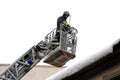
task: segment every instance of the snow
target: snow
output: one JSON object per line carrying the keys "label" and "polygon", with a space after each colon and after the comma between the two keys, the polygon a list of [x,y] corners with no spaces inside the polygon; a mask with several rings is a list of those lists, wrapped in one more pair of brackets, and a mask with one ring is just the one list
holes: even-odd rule
{"label": "snow", "polygon": [[66,68],[59,72],[55,74],[47,79],[45,80],[62,80],[62,79],[75,73],[78,71],[79,71],[88,65],[100,59],[109,54],[113,52],[113,45],[117,44],[118,42],[119,41],[120,41],[120,40],[117,40],[118,41],[114,41],[116,42],[111,45],[107,46],[99,52],[98,53],[91,56],[90,56],[83,61],[80,61],[74,65],[71,66]]}

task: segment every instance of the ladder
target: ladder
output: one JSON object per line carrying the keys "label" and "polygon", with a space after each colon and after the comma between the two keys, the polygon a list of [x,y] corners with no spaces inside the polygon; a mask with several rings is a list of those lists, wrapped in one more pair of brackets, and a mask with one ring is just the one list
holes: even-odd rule
{"label": "ladder", "polygon": [[56,32],[56,28],[46,35],[44,40],[40,41],[37,45],[35,45],[32,47],[19,58],[4,71],[2,72],[4,73],[0,74],[0,80],[19,80],[26,74],[38,63],[43,59],[44,59],[44,62],[50,64],[54,66],[60,67],[62,66],[71,59],[73,59],[75,56],[76,47],[77,43],[77,39],[76,35],[78,30],[73,27],[70,28],[71,33],[67,32],[69,31],[64,32],[66,31],[61,31],[60,34],[60,41],[58,42],[54,42],[53,40],[55,37]]}

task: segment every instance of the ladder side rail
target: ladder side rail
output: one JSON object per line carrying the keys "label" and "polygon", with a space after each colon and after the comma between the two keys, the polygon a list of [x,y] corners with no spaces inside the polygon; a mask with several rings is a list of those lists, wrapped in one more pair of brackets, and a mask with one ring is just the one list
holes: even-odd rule
{"label": "ladder side rail", "polygon": [[56,30],[56,29],[55,27],[52,31],[45,36],[45,41],[48,43],[50,43],[55,36]]}

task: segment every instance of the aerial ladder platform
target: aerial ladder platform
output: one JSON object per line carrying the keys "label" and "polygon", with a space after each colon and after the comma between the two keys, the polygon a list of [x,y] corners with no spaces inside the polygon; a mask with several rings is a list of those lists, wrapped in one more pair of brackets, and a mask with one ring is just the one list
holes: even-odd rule
{"label": "aerial ladder platform", "polygon": [[75,56],[75,55],[77,43],[77,39],[76,35],[78,32],[76,28],[72,27],[71,26],[69,31],[63,31],[61,30],[60,34],[60,38],[59,42],[54,42],[53,40],[55,37],[56,32],[56,28],[49,33],[45,36],[44,40],[40,41],[37,45],[35,45],[32,47],[19,58],[4,71],[0,75],[0,80],[20,80],[25,75],[38,63],[42,60],[46,63],[57,67],[62,67],[64,65],[70,60],[76,57]]}

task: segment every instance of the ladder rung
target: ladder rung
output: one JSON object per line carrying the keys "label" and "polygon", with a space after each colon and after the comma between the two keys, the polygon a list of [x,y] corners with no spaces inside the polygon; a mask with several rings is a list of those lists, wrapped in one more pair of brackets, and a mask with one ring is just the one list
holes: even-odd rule
{"label": "ladder rung", "polygon": [[12,76],[15,80],[17,80],[17,79],[12,72],[8,69],[8,71]]}
{"label": "ladder rung", "polygon": [[17,61],[18,63],[23,64],[29,66],[29,64],[19,61]]}

